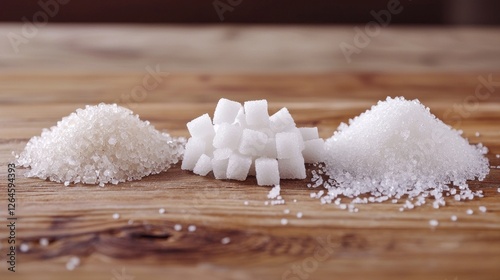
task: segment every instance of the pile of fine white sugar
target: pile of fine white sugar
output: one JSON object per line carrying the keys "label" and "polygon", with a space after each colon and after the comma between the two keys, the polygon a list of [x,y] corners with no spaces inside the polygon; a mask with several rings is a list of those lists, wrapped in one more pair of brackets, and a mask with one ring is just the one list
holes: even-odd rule
{"label": "pile of fine white sugar", "polygon": [[324,140],[319,137],[317,127],[305,128],[297,128],[293,118],[287,109],[283,108],[270,117],[268,113],[268,105],[266,100],[246,101],[243,106],[237,102],[226,99],[220,99],[215,110],[213,122],[207,113],[193,120],[186,125],[192,137],[188,141],[181,169],[191,170],[196,174],[205,176],[212,171],[216,179],[230,179],[243,181],[249,176],[256,176],[258,185],[274,186],[280,184],[280,179],[306,179],[305,163],[322,162],[324,153]]}
{"label": "pile of fine white sugar", "polygon": [[49,129],[44,129],[41,136],[33,137],[18,158],[18,164],[31,169],[25,174],[29,177],[37,177],[58,182],[64,182],[66,186],[72,183],[98,184],[102,186],[108,183],[115,184],[129,180],[135,180],[151,174],[156,174],[166,170],[181,159],[183,152],[185,139],[173,139],[169,134],[159,132],[148,122],[141,121],[131,110],[115,105],[100,104],[96,106],[88,106],[84,109],[80,109],[58,122],[56,126]]}
{"label": "pile of fine white sugar", "polygon": [[[355,198],[354,203],[381,202],[391,198],[396,199],[403,197],[409,198],[404,207],[410,209],[425,203],[425,197],[435,197],[434,208],[445,205],[443,195],[453,196],[456,200],[469,199],[480,196],[482,192],[472,192],[465,181],[477,179],[483,180],[489,171],[488,159],[484,156],[488,150],[481,145],[471,145],[461,136],[461,132],[454,130],[431,114],[429,109],[422,105],[418,100],[408,101],[401,97],[392,99],[388,97],[386,101],[381,101],[363,114],[349,121],[349,125],[342,123],[334,134],[325,144],[327,153],[325,163],[318,171],[313,171],[313,183],[310,187],[324,186],[328,191],[314,196],[321,199],[323,203],[330,203],[335,199],[336,204],[340,204],[339,195]],[[446,184],[453,184],[459,188],[453,189]],[[323,172],[330,178],[323,180]],[[366,194],[363,199],[357,197]]]}

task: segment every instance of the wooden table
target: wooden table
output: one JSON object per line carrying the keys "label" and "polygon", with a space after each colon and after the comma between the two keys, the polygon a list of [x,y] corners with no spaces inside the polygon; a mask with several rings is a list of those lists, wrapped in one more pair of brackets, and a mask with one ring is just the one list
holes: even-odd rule
{"label": "wooden table", "polygon": [[[417,66],[401,71],[392,71],[384,61],[377,66],[384,71],[363,70],[359,61],[352,71],[325,71],[323,61],[317,63],[313,60],[302,70],[297,64],[290,72],[285,67],[257,61],[251,71],[246,72],[229,62],[213,65],[218,71],[214,75],[205,64],[194,70],[188,57],[157,77],[161,83],[141,100],[127,99],[134,87],[140,86],[147,73],[146,66],[155,67],[154,55],[140,54],[141,59],[125,51],[114,58],[111,46],[104,58],[117,62],[103,67],[97,62],[102,53],[88,54],[96,63],[72,53],[70,63],[58,58],[79,49],[78,36],[68,31],[70,27],[57,27],[44,30],[35,40],[47,43],[51,40],[61,40],[69,43],[36,53],[36,44],[28,46],[32,51],[15,55],[3,52],[0,64],[0,111],[1,213],[1,279],[246,279],[464,279],[500,279],[500,169],[492,169],[485,181],[469,183],[474,190],[483,189],[485,198],[460,203],[449,198],[447,207],[437,210],[428,205],[410,211],[398,212],[399,204],[388,203],[361,205],[359,213],[350,213],[332,205],[322,205],[310,196],[306,181],[288,180],[282,182],[282,195],[287,201],[287,205],[269,206],[264,205],[269,188],[256,186],[254,177],[242,183],[197,176],[176,166],[164,173],[133,182],[102,188],[84,185],[65,187],[60,184],[19,176],[24,170],[17,169],[17,241],[30,245],[28,253],[17,252],[18,261],[16,274],[7,271],[6,256],[6,200],[6,164],[13,159],[11,151],[20,152],[28,140],[76,109],[88,104],[117,102],[130,108],[161,130],[167,129],[173,136],[187,136],[186,122],[206,112],[212,113],[220,96],[240,101],[268,98],[271,114],[285,105],[301,126],[318,126],[322,137],[330,137],[338,125],[357,115],[388,95],[419,98],[436,116],[462,130],[472,143],[483,142],[490,150],[488,157],[492,166],[500,166],[495,154],[500,154],[500,85],[495,85],[488,96],[474,94],[482,79],[500,80],[499,64],[490,63],[481,68],[470,58],[469,68],[457,72],[452,69],[459,61],[437,65],[440,70],[427,73]],[[71,256],[78,256],[82,262],[73,272],[65,267]],[[37,59],[50,54],[46,59],[55,63],[45,71]],[[324,28],[324,34],[348,32],[352,28]],[[477,60],[498,61],[499,57],[490,53]],[[137,27],[114,27],[118,33],[125,34]],[[77,27],[86,36],[92,33],[94,27]],[[253,31],[240,28],[237,36],[250,36]],[[433,230],[429,225],[430,218],[439,220],[439,226]],[[139,36],[147,37],[158,32],[157,27]],[[41,237],[49,240],[48,247],[38,244]],[[422,42],[429,45],[422,53],[432,53],[432,43]],[[3,33],[20,27],[2,26]],[[281,218],[289,218],[288,226],[280,225]],[[487,213],[479,213],[478,206],[487,206]],[[175,223],[184,226],[180,232],[173,229]],[[403,31],[388,29],[385,36]],[[196,232],[187,231],[188,225],[196,225]],[[225,236],[231,238],[228,244],[220,243]],[[452,215],[458,215],[458,222],[449,221]],[[82,69],[72,65],[74,61],[80,61]],[[466,209],[474,209],[474,215],[466,215]],[[297,212],[303,212],[303,219],[295,218]],[[115,212],[121,214],[118,220],[111,218]],[[409,30],[424,35],[426,30]],[[466,37],[469,31],[455,32]],[[176,28],[165,28],[167,32],[174,32]],[[280,28],[270,28],[270,35]],[[280,54],[284,62],[288,54]],[[129,66],[118,64],[129,61]],[[401,63],[399,69],[408,67]]]}

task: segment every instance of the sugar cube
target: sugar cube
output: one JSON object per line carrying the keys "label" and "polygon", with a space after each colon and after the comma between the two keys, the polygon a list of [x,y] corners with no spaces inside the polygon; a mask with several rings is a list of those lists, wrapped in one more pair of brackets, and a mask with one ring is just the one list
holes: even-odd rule
{"label": "sugar cube", "polygon": [[213,154],[215,156],[212,158],[219,160],[224,159],[228,159],[233,152],[230,148],[222,148],[220,149],[216,149]]}
{"label": "sugar cube", "polygon": [[317,138],[319,139],[314,139],[305,141],[305,148],[302,153],[304,157],[305,162],[308,163],[312,163],[323,162],[325,153],[325,143],[323,139]]}
{"label": "sugar cube", "polygon": [[298,128],[297,127],[293,127],[289,129],[285,132],[291,132],[296,134],[297,136],[300,151],[304,150],[305,146],[302,134]]}
{"label": "sugar cube", "polygon": [[212,172],[212,167],[211,158],[205,154],[202,154],[196,164],[193,170],[194,173],[201,176],[206,176],[211,170]]}
{"label": "sugar cube", "polygon": [[186,170],[193,170],[198,160],[203,153],[204,155],[206,144],[204,140],[197,138],[193,137],[188,140],[188,141],[185,148],[184,158],[182,162],[181,169]]}
{"label": "sugar cube", "polygon": [[187,127],[191,136],[195,137],[200,138],[212,139],[214,137],[215,133],[214,128],[212,124],[212,122],[208,114],[205,114],[187,123]]}
{"label": "sugar cube", "polygon": [[252,158],[249,156],[242,155],[235,153],[230,156],[228,163],[227,171],[226,176],[228,179],[232,179],[236,180],[243,181],[247,178],[250,167],[252,163]]}
{"label": "sugar cube", "polygon": [[271,129],[275,132],[281,132],[291,128],[295,127],[295,123],[293,118],[289,112],[287,108],[282,108],[277,112],[270,117],[270,125]]}
{"label": "sugar cube", "polygon": [[215,158],[211,160],[214,177],[217,179],[227,179],[227,176],[228,158],[224,159],[217,159]]}
{"label": "sugar cube", "polygon": [[268,138],[265,133],[250,129],[244,129],[242,135],[239,147],[239,152],[244,155],[248,155],[257,156],[265,149],[267,142]]}
{"label": "sugar cube", "polygon": [[316,139],[320,138],[319,137],[318,128],[316,127],[302,127],[298,128],[301,134],[304,141],[306,141]]}
{"label": "sugar cube", "polygon": [[305,179],[306,177],[306,172],[304,163],[304,159],[302,156],[286,159],[278,159],[279,173],[281,179]]}
{"label": "sugar cube", "polygon": [[276,139],[277,159],[287,159],[302,156],[301,153],[300,142],[299,137],[296,133],[292,132],[281,132],[276,134]]}
{"label": "sugar cube", "polygon": [[257,181],[258,185],[265,186],[270,186],[279,185],[280,181],[280,177],[278,163],[277,159],[267,158],[259,158],[255,160],[255,165]]}
{"label": "sugar cube", "polygon": [[269,125],[269,120],[268,107],[267,100],[257,100],[253,101],[248,101],[244,103],[244,108],[246,116],[246,123],[251,126],[264,127]]}
{"label": "sugar cube", "polygon": [[262,156],[270,158],[277,158],[276,139],[274,138],[268,138],[266,145],[263,151],[262,152]]}
{"label": "sugar cube", "polygon": [[239,125],[235,124],[221,123],[217,131],[213,140],[213,146],[216,148],[230,148],[234,150],[238,148],[239,146],[241,135],[242,137],[243,129]]}
{"label": "sugar cube", "polygon": [[218,102],[215,109],[213,123],[216,124],[229,123],[233,123],[239,111],[242,107],[242,106],[239,102],[233,101],[223,98],[221,98]]}
{"label": "sugar cube", "polygon": [[246,119],[246,115],[243,107],[241,107],[238,112],[236,117],[235,118],[234,124],[238,124],[239,126],[244,128],[247,127]]}

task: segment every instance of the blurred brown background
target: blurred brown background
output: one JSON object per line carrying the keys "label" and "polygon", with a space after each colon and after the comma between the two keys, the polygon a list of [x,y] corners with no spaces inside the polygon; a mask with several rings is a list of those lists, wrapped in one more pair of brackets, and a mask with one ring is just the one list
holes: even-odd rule
{"label": "blurred brown background", "polygon": [[[68,3],[49,21],[54,22],[99,22],[122,23],[221,23],[263,23],[324,24],[345,24],[364,23],[373,19],[368,11],[386,9],[390,1],[382,0],[333,1],[315,0],[304,1],[294,0],[261,1],[239,0],[206,0],[202,1],[192,0],[179,1],[167,0],[109,0],[105,1],[91,0],[43,0],[39,1],[20,0],[16,1],[3,1],[0,13],[0,21],[7,22],[19,22],[24,17],[35,14],[40,8],[39,3],[46,3],[57,1],[61,4]],[[391,24],[429,24],[433,25],[472,24],[500,25],[500,2],[493,0],[399,0],[405,11],[392,18]],[[214,6],[224,9],[228,9],[222,20],[214,10]]]}

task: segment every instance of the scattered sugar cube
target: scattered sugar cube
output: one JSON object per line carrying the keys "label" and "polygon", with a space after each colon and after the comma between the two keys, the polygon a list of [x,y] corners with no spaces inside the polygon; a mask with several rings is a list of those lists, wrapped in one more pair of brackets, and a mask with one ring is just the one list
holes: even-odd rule
{"label": "scattered sugar cube", "polygon": [[181,167],[182,170],[193,170],[197,162],[201,156],[201,155],[205,153],[205,148],[206,144],[204,140],[197,138],[193,137],[188,140],[188,141],[186,145],[184,156]]}
{"label": "scattered sugar cube", "polygon": [[208,156],[204,154],[199,158],[193,170],[193,174],[194,173],[201,176],[206,176],[211,170],[212,172],[212,165],[211,158]]}
{"label": "scattered sugar cube", "polygon": [[272,130],[276,133],[277,132],[282,132],[288,129],[295,127],[295,123],[293,118],[289,112],[287,108],[282,108],[277,112],[270,117],[270,126]]}
{"label": "scattered sugar cube", "polygon": [[216,148],[229,148],[235,151],[239,146],[243,131],[242,127],[236,124],[231,124],[223,123],[218,128],[213,141],[213,146]]}
{"label": "scattered sugar cube", "polygon": [[194,137],[204,139],[212,139],[215,135],[215,131],[210,118],[208,114],[205,114],[187,123],[187,127],[192,137]]}
{"label": "scattered sugar cube", "polygon": [[297,134],[292,132],[281,132],[276,134],[276,139],[277,159],[285,159],[296,158],[302,156],[299,139]]}
{"label": "scattered sugar cube", "polygon": [[223,98],[222,98],[218,101],[214,114],[213,123],[216,124],[229,123],[229,124],[234,122],[238,113],[241,108],[242,110],[242,105],[238,102],[230,100]]}
{"label": "scattered sugar cube", "polygon": [[323,139],[317,139],[309,140],[305,141],[305,148],[303,152],[302,151],[304,158],[305,163],[311,163],[322,162],[324,159],[325,151],[324,146],[325,148],[325,143]]}
{"label": "scattered sugar cube", "polygon": [[269,120],[268,107],[267,100],[256,100],[254,101],[248,101],[244,103],[244,109],[246,116],[246,121],[247,125],[260,127],[264,127],[269,125]]}
{"label": "scattered sugar cube", "polygon": [[250,167],[252,163],[252,159],[251,157],[238,154],[235,153],[230,156],[228,163],[227,171],[226,176],[228,179],[232,179],[236,180],[243,181],[247,178]]}
{"label": "scattered sugar cube", "polygon": [[239,147],[239,152],[244,155],[259,156],[265,148],[267,143],[268,137],[265,133],[258,131],[250,129],[244,129],[241,137],[241,141]]}
{"label": "scattered sugar cube", "polygon": [[304,158],[301,156],[297,157],[288,159],[278,159],[279,174],[281,179],[305,179],[306,177],[306,171],[304,163]]}
{"label": "scattered sugar cube", "polygon": [[280,175],[279,171],[278,162],[276,159],[266,158],[258,158],[255,162],[256,176],[258,185],[265,186],[270,186],[279,185],[280,181]]}
{"label": "scattered sugar cube", "polygon": [[304,141],[312,140],[320,138],[319,137],[318,127],[301,127],[299,128],[298,128],[301,134]]}

